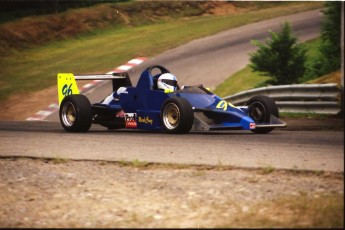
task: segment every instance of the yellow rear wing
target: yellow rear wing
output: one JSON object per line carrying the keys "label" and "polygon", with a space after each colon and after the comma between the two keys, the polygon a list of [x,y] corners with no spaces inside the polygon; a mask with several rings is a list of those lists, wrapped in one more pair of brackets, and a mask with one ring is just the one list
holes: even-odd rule
{"label": "yellow rear wing", "polygon": [[131,85],[131,83],[128,74],[124,72],[124,73],[102,74],[95,74],[79,75],[75,75],[71,73],[58,73],[57,77],[58,89],[58,95],[59,105],[60,105],[63,99],[67,96],[74,94],[80,94],[76,80],[112,80],[113,82],[113,87],[114,91],[118,88],[123,85]]}

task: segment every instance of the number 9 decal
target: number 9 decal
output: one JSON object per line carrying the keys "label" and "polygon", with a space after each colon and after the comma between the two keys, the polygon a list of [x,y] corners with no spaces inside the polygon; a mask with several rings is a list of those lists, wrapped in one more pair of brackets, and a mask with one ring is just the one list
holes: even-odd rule
{"label": "number 9 decal", "polygon": [[235,106],[230,103],[228,103],[224,100],[222,100],[217,104],[216,108],[219,109],[223,109],[225,112],[227,109],[228,105],[234,108],[236,108]]}

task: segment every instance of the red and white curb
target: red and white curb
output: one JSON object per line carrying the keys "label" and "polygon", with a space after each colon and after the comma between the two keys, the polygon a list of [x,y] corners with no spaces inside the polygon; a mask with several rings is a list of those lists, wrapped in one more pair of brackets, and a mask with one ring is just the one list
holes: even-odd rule
{"label": "red and white curb", "polygon": [[[58,103],[51,103],[46,109],[38,111],[37,113],[32,116],[27,118],[26,120],[29,121],[41,121],[55,112],[59,111],[59,107]],[[133,59],[109,72],[105,73],[107,74],[111,74],[117,72],[125,72],[142,63],[149,58],[143,57],[139,57],[134,59]],[[90,83],[86,84],[80,88],[80,93],[84,93],[90,89],[94,87],[100,83],[104,81],[102,80],[95,80]]]}
{"label": "red and white curb", "polygon": [[140,64],[146,60],[148,59],[145,57],[138,57],[140,58],[136,58],[129,61],[125,64],[118,67],[112,71],[111,71],[106,74],[110,74],[116,72],[125,72]]}

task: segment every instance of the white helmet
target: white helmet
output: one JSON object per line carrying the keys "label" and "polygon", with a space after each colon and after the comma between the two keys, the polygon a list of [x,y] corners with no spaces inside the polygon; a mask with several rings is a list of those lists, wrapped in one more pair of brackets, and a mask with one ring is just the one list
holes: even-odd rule
{"label": "white helmet", "polygon": [[164,73],[158,78],[157,83],[157,88],[159,89],[166,90],[170,90],[175,91],[177,88],[177,80],[175,76],[173,74],[169,73]]}

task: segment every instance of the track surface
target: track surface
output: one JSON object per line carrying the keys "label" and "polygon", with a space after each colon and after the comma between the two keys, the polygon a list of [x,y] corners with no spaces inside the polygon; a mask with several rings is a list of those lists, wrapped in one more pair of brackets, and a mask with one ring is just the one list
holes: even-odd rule
{"label": "track surface", "polygon": [[155,133],[139,131],[123,130],[108,131],[100,126],[92,126],[90,132],[78,134],[65,132],[59,123],[51,122],[0,122],[1,156],[24,156],[75,159],[105,160],[116,161],[133,161],[187,164],[230,165],[237,167],[267,167],[287,169],[335,171],[344,172],[344,132],[318,131],[297,131],[275,130],[271,134],[257,135],[247,131],[205,132],[196,132],[183,135],[173,135],[165,133]]}
{"label": "track surface", "polygon": [[[109,131],[94,125],[89,133],[81,134],[72,134],[64,132],[58,122],[58,117],[56,113],[46,118],[51,122],[0,122],[0,156],[25,156],[63,158],[72,159],[123,160],[130,161],[135,160],[151,162],[204,164],[219,165],[232,165],[238,167],[266,167],[311,170],[344,171],[343,132],[291,131],[284,131],[276,130],[267,135],[255,135],[250,132],[238,131],[202,133],[191,133],[184,135],[171,135],[164,133],[153,133],[123,130]],[[202,83],[207,86],[214,87],[223,81],[231,74],[244,67],[248,62],[248,53],[253,51],[257,48],[251,44],[249,40],[266,38],[269,30],[278,31],[282,22],[289,21],[301,41],[319,37],[321,17],[319,11],[311,11],[290,16],[282,17],[237,28],[208,37],[196,40],[163,53],[130,71],[132,82],[136,84],[139,74],[143,69],[152,64],[160,64],[171,70],[178,78],[181,85],[190,85]],[[106,83],[86,93],[93,103],[104,98],[111,90],[110,84]]]}

